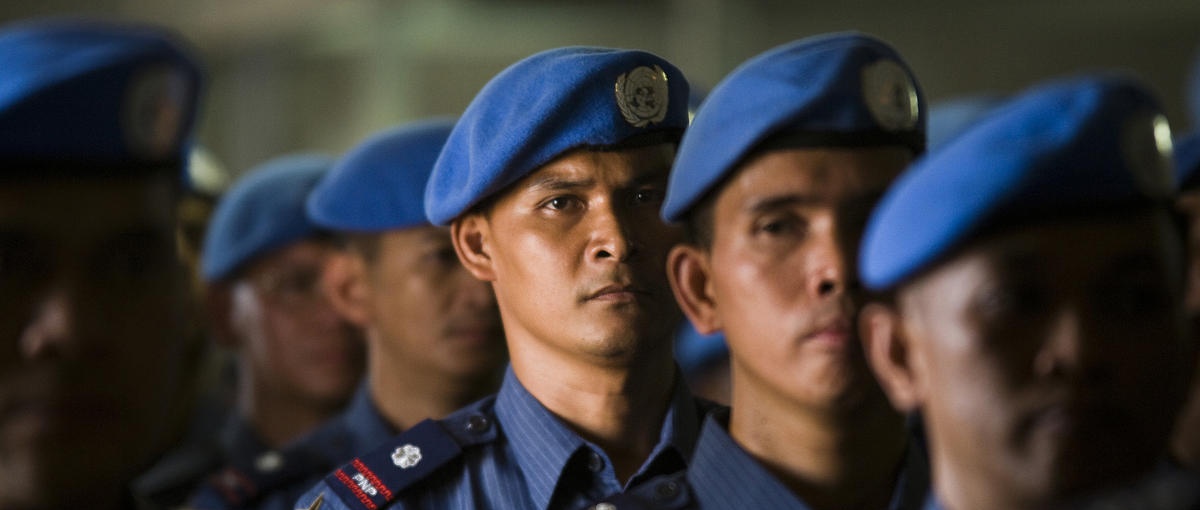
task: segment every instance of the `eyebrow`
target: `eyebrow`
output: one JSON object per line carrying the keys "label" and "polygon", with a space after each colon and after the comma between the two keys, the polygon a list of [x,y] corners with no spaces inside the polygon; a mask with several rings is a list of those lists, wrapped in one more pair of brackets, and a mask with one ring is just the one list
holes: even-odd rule
{"label": "eyebrow", "polygon": [[535,180],[528,186],[527,190],[532,191],[568,191],[586,189],[594,186],[596,181],[593,179],[574,179],[558,176],[545,176]]}
{"label": "eyebrow", "polygon": [[804,206],[822,204],[857,204],[877,202],[883,196],[883,191],[870,191],[831,200],[827,197],[814,194],[791,193],[776,195],[771,195],[752,201],[745,209],[752,212],[761,212],[789,206]]}

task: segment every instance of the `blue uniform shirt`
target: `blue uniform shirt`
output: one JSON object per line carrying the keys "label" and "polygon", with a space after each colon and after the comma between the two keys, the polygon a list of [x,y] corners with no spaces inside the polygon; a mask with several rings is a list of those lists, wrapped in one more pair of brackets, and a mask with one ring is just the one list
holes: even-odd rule
{"label": "blue uniform shirt", "polygon": [[637,473],[625,484],[619,483],[608,456],[597,446],[579,437],[556,418],[523,387],[510,368],[497,396],[490,397],[438,421],[428,420],[385,443],[380,449],[356,459],[335,471],[296,502],[296,508],[311,508],[319,497],[322,510],[346,508],[431,508],[521,509],[578,508],[610,495],[626,491],[656,477],[682,471],[691,457],[701,417],[709,406],[694,400],[681,380],[677,378],[658,443]]}
{"label": "blue uniform shirt", "polygon": [[[686,473],[665,477],[644,485],[633,492],[610,499],[616,508],[624,509],[649,508],[664,510],[668,509],[701,508],[707,510],[738,509],[787,509],[806,510],[810,508],[765,468],[736,443],[728,433],[728,410],[713,411],[705,421],[691,462]],[[916,510],[922,508],[929,490],[929,469],[926,454],[916,443],[911,443],[898,474],[898,479],[887,510]]]}
{"label": "blue uniform shirt", "polygon": [[[369,389],[365,382],[358,389],[346,409],[314,431],[297,440],[280,452],[270,454],[262,446],[253,462],[249,458],[233,463],[221,475],[214,477],[193,496],[189,504],[190,508],[208,510],[233,508],[292,509],[297,498],[329,471],[355,456],[366,452],[394,435],[396,431],[379,412],[374,403]],[[247,436],[238,441],[257,441],[257,437]],[[240,486],[225,485],[236,479]],[[263,454],[276,456],[274,460],[268,460]],[[236,478],[224,473],[236,473]]]}

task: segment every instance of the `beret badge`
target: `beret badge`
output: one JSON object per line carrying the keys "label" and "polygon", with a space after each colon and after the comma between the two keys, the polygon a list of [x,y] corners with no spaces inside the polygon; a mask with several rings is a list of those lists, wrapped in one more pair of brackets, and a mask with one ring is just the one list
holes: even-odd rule
{"label": "beret badge", "polygon": [[1164,115],[1153,111],[1147,110],[1133,114],[1125,123],[1122,130],[1122,151],[1125,157],[1125,162],[1136,182],[1147,196],[1160,197],[1168,195],[1173,186],[1171,129]]}
{"label": "beret badge", "polygon": [[656,64],[653,68],[641,66],[619,76],[615,84],[615,93],[617,105],[625,121],[635,127],[641,128],[653,123],[662,122],[666,117],[669,104],[667,74]]}
{"label": "beret badge", "polygon": [[909,73],[895,60],[883,59],[864,66],[862,72],[862,91],[865,104],[880,127],[888,131],[906,131],[914,129],[918,121],[920,107],[915,85]]}

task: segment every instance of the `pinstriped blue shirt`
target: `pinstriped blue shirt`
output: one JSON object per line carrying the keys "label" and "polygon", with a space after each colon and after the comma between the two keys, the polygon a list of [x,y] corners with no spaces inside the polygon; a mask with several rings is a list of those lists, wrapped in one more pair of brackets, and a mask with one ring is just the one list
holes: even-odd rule
{"label": "pinstriped blue shirt", "polygon": [[[416,479],[407,479],[382,456],[365,456],[329,476],[297,501],[296,508],[309,508],[319,496],[322,510],[349,508],[383,508],[564,509],[583,508],[600,499],[638,486],[652,478],[682,471],[690,460],[702,413],[709,407],[696,402],[678,376],[656,446],[636,474],[623,485],[617,478],[611,462],[603,450],[571,431],[524,388],[510,368],[497,395],[463,409],[436,423],[461,450],[431,473]],[[380,452],[385,453],[415,442],[422,451],[422,459],[437,459],[442,453],[433,449],[437,442],[423,442],[401,435],[386,442]],[[387,490],[389,502],[383,501],[381,488]],[[369,487],[374,494],[361,491]]]}
{"label": "pinstriped blue shirt", "polygon": [[[686,476],[697,507],[705,509],[733,509],[756,508],[787,509],[809,509],[806,505],[734,441],[727,431],[728,412],[715,412],[706,419],[696,448],[695,457]],[[929,491],[929,474],[928,463],[924,452],[910,445],[888,508],[890,510],[921,510]]]}

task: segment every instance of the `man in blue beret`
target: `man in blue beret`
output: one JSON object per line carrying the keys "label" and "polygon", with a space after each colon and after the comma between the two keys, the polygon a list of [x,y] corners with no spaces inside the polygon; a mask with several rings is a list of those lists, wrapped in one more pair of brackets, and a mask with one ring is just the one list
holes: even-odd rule
{"label": "man in blue beret", "polygon": [[476,277],[493,285],[512,362],[498,394],[437,421],[426,421],[335,471],[296,503],[301,508],[576,508],[683,468],[690,457],[701,410],[681,382],[672,359],[671,336],[680,318],[663,271],[667,251],[681,233],[657,218],[676,144],[687,122],[687,82],[672,64],[647,52],[585,47],[548,50],[520,61],[493,78],[474,99],[449,136],[426,189],[425,211],[433,224],[448,225],[459,260]]}
{"label": "man in blue beret", "polygon": [[[1200,131],[1179,139],[1175,145],[1176,177],[1179,189],[1177,208],[1186,219],[1187,227],[1188,267],[1186,305],[1193,322],[1193,334],[1200,332],[1200,260]],[[1196,470],[1200,470],[1200,375],[1194,378],[1189,401],[1177,424],[1173,442],[1173,453],[1180,462]]]}
{"label": "man in blue beret", "polygon": [[336,313],[320,287],[323,265],[335,248],[330,235],[307,218],[304,205],[309,194],[335,161],[331,158],[313,153],[278,157],[250,170],[221,198],[212,216],[203,247],[201,274],[207,284],[206,299],[210,330],[217,343],[233,350],[236,358],[235,408],[218,441],[222,456],[213,482],[230,491],[256,491],[261,477],[282,474],[289,468],[277,450],[339,413],[349,400],[360,379],[365,357],[361,331]]}
{"label": "man in blue beret", "polygon": [[1054,508],[1100,492],[1134,483],[1165,466],[1169,434],[1186,393],[1196,356],[1183,303],[1184,260],[1180,236],[1172,217],[1171,134],[1156,102],[1135,80],[1110,74],[1053,81],[1030,90],[912,166],[884,197],[869,220],[860,255],[860,272],[867,288],[881,293],[880,302],[865,307],[860,322],[872,367],[897,408],[922,414],[927,428],[934,493],[927,507],[956,510]]}
{"label": "man in blue beret", "polygon": [[130,508],[141,503],[127,485],[169,442],[172,399],[179,395],[188,301],[188,284],[175,247],[175,200],[179,197],[184,158],[192,133],[201,80],[199,65],[172,35],[152,27],[80,21],[40,20],[0,28],[0,321],[10,344],[0,359],[0,508]]}
{"label": "man in blue beret", "polygon": [[855,322],[862,297],[852,262],[865,214],[890,182],[925,145],[925,118],[918,84],[902,58],[887,43],[860,33],[835,33],[796,41],[773,49],[742,64],[717,86],[698,112],[680,147],[662,215],[687,226],[689,241],[672,249],[667,268],[678,303],[700,333],[723,332],[729,345],[733,384],[730,410],[708,416],[686,475],[688,497],[669,500],[649,494],[656,507],[743,508],[913,508],[922,504],[927,487],[922,450],[911,447],[902,416],[893,409],[871,375],[856,335]]}
{"label": "man in blue beret", "polygon": [[330,257],[325,266],[324,287],[332,305],[344,318],[364,329],[368,352],[366,377],[345,411],[282,452],[287,474],[264,477],[254,491],[230,490],[212,484],[191,501],[192,508],[291,508],[299,495],[332,469],[424,419],[442,417],[495,391],[506,362],[506,352],[494,296],[488,284],[475,279],[458,261],[447,229],[430,225],[424,216],[424,188],[436,159],[453,125],[452,119],[434,119],[395,127],[373,136],[348,153],[322,179],[306,201],[310,221],[340,237],[344,248]]}

